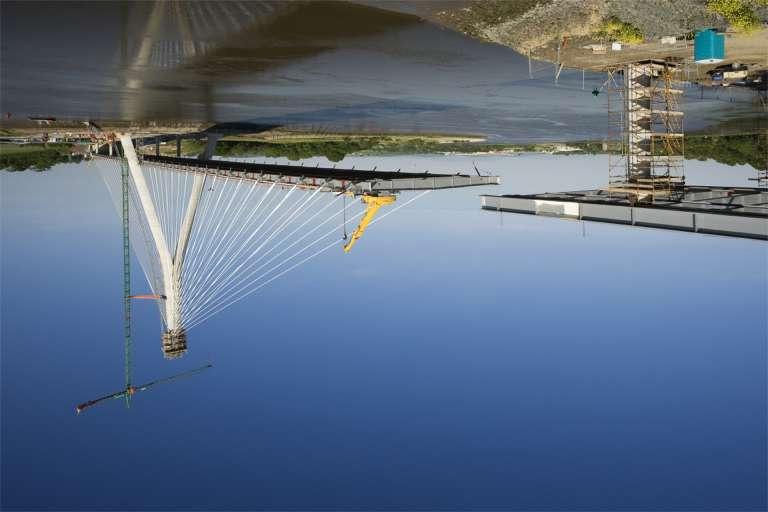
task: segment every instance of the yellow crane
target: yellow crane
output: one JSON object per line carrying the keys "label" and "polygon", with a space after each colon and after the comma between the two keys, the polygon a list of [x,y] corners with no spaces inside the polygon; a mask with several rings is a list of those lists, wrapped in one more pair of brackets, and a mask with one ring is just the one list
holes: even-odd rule
{"label": "yellow crane", "polygon": [[344,252],[348,254],[358,239],[362,237],[366,229],[378,211],[381,207],[395,202],[395,195],[372,195],[366,194],[362,196],[362,200],[366,205],[366,211],[359,224],[351,236],[349,241],[344,246]]}

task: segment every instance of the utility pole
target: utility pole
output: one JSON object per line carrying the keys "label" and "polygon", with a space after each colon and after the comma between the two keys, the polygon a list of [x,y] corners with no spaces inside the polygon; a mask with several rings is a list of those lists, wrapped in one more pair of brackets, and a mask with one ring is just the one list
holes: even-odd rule
{"label": "utility pole", "polygon": [[532,67],[531,50],[528,50],[528,63],[529,79],[533,79]]}

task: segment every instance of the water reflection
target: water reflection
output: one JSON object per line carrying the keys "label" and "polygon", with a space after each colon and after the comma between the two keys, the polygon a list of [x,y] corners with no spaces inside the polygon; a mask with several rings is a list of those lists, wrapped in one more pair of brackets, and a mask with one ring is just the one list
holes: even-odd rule
{"label": "water reflection", "polygon": [[[596,139],[604,137],[604,102],[589,93],[604,82],[603,74],[587,73],[583,89],[581,72],[564,70],[557,86],[548,70],[528,79],[528,61],[511,49],[472,40],[409,15],[343,2],[235,2],[45,3],[5,2],[3,21],[3,60],[6,71],[2,85],[3,110],[18,118],[33,115],[171,123],[182,121],[210,122],[251,120],[258,123],[331,128],[343,131],[406,131],[480,134],[499,141],[528,141]],[[708,97],[689,106],[687,129],[696,129],[739,116],[742,123],[760,122],[749,98],[735,92],[735,104]],[[58,18],[39,17],[39,11],[57,11]],[[56,83],[56,95],[51,95],[47,84]],[[30,33],[36,33],[35,44],[28,43]],[[685,93],[697,99],[698,90]]]}

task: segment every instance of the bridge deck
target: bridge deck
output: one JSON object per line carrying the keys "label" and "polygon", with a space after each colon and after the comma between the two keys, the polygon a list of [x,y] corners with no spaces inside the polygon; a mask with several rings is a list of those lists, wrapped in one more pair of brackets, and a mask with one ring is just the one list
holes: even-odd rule
{"label": "bridge deck", "polygon": [[356,193],[375,192],[394,192],[412,190],[426,190],[500,184],[501,180],[499,176],[473,176],[459,173],[453,174],[417,173],[333,168],[238,162],[221,160],[208,160],[150,155],[142,155],[145,162],[189,172],[201,172],[207,174],[257,180],[261,182],[276,182],[288,185],[298,184],[303,187],[311,188],[322,187],[332,191],[348,191]]}

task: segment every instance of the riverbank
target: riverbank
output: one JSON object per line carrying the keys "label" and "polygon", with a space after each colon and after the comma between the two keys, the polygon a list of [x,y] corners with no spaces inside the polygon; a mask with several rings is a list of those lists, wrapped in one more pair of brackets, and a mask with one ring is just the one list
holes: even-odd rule
{"label": "riverbank", "polygon": [[[762,0],[734,0],[741,14],[737,17],[716,2],[705,0],[682,0],[673,3],[650,0],[548,0],[513,2],[501,0],[482,0],[458,7],[439,10],[431,17],[434,21],[474,38],[510,47],[524,55],[530,55],[533,59],[562,64],[567,68],[602,70],[610,66],[649,58],[692,60],[692,35],[695,30],[705,27],[715,27],[727,33],[725,64],[737,62],[748,66],[754,71],[768,69],[768,56],[764,50],[768,45],[768,4]],[[692,66],[692,70],[700,74],[697,79],[713,66]],[[611,42],[621,42],[620,49],[612,50]],[[661,37],[672,38],[673,42],[662,44]]]}
{"label": "riverbank", "polygon": [[[485,137],[471,134],[456,134],[317,132],[278,128],[226,136],[218,142],[215,155],[221,157],[252,157],[283,158],[298,161],[320,156],[332,162],[339,162],[347,156],[380,156],[418,154],[470,155],[511,155],[525,153],[568,154],[598,154],[607,152],[602,140],[592,140],[528,143],[489,143]],[[18,171],[28,168],[43,170],[57,163],[69,161],[76,155],[88,152],[75,142],[64,142],[68,136],[76,135],[78,130],[87,137],[88,129],[81,123],[58,121],[50,125],[40,126],[28,121],[0,124],[0,135],[7,138],[28,137],[31,142],[39,142],[44,135],[54,144],[0,144],[0,167]],[[702,132],[685,135],[686,157],[696,159],[712,159],[728,165],[747,164],[757,169],[766,167],[766,127],[764,122],[758,123],[741,119],[724,120]],[[173,133],[200,133],[212,127],[201,123],[136,123],[104,122],[99,124],[102,131],[108,133],[126,131],[151,139],[153,135]],[[194,157],[203,152],[205,140],[188,139],[181,142],[181,156]],[[176,156],[176,145],[173,141],[160,144],[160,155]]]}
{"label": "riverbank", "polygon": [[[595,140],[524,144],[476,142],[459,140],[447,141],[440,138],[429,138],[402,136],[395,138],[385,136],[373,137],[360,136],[336,140],[309,140],[305,138],[300,142],[243,141],[223,140],[217,146],[216,157],[251,157],[284,158],[296,161],[322,156],[333,162],[338,162],[349,156],[385,156],[419,154],[467,155],[511,155],[527,153],[536,153],[566,155],[585,154],[608,154],[608,149],[602,140]],[[746,133],[728,134],[701,133],[685,135],[686,158],[700,160],[711,159],[727,165],[749,165],[756,169],[766,168],[768,164],[768,134],[763,130]],[[190,141],[182,148],[189,157],[200,153],[204,147],[202,143]],[[161,154],[173,155],[176,146],[161,147]]]}
{"label": "riverbank", "polygon": [[68,144],[32,144],[26,145],[4,144],[0,143],[0,169],[11,171],[22,171],[27,170],[44,171],[59,163],[76,162],[81,160],[82,156],[73,154],[74,145]]}

